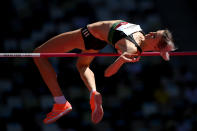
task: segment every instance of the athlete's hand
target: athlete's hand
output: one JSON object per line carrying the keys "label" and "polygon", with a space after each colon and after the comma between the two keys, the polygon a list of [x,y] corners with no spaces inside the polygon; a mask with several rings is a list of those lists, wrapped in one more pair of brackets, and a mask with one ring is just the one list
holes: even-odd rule
{"label": "athlete's hand", "polygon": [[133,62],[131,63],[138,62],[140,60],[140,56],[136,57],[133,55],[129,53],[125,52],[122,54],[121,53],[120,59],[124,62]]}

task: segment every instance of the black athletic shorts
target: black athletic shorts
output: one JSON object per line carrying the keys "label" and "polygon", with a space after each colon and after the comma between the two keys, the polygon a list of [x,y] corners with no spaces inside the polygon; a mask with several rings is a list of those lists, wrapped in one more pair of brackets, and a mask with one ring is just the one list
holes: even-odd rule
{"label": "black athletic shorts", "polygon": [[100,50],[104,48],[108,43],[104,41],[94,37],[89,31],[87,27],[87,26],[83,28],[82,27],[81,32],[84,42],[86,51],[87,50],[93,49],[96,50]]}

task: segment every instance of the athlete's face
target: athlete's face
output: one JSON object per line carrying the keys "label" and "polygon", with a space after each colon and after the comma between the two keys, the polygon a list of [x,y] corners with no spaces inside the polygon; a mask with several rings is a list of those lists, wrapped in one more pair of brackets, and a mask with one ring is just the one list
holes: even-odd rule
{"label": "athlete's face", "polygon": [[156,32],[151,32],[147,34],[146,34],[145,38],[146,36],[146,41],[152,45],[154,51],[159,51],[159,49],[157,45],[161,38],[164,31],[163,30],[159,30]]}

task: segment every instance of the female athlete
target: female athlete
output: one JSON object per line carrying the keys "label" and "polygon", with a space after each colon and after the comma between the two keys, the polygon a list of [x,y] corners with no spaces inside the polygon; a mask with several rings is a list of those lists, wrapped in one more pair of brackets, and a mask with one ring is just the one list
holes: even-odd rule
{"label": "female athlete", "polygon": [[[129,23],[125,21],[119,20],[113,20],[109,21],[102,21],[90,24],[82,28],[72,31],[63,33],[54,37],[50,39],[42,45],[35,49],[34,53],[61,53],[68,52],[74,49],[80,49],[84,53],[96,53],[103,49],[107,44],[111,44],[121,55],[105,70],[105,76],[109,77],[117,72],[122,65],[127,62],[135,62],[139,61],[141,53],[145,51],[160,51],[161,55],[165,60],[169,60],[169,56],[168,52],[175,50],[175,47],[172,38],[172,36],[169,30],[159,30],[155,32],[149,32],[148,34],[144,34],[140,26],[135,24]],[[47,58],[33,58],[39,70],[44,81],[48,87],[54,98],[55,103],[51,112],[47,116],[44,120],[44,123],[48,124],[54,122],[58,119],[72,110],[72,106],[65,98],[63,94],[57,81],[56,74],[52,66],[49,62]],[[90,92],[90,103],[92,112],[91,117],[93,123],[98,123],[102,120],[103,116],[102,99],[101,95],[96,89],[95,78],[93,73],[90,68],[90,64],[94,58],[94,56],[85,56],[83,57],[79,57],[77,61],[76,66],[80,74],[81,78]],[[133,54],[138,54],[138,57],[134,57]]]}

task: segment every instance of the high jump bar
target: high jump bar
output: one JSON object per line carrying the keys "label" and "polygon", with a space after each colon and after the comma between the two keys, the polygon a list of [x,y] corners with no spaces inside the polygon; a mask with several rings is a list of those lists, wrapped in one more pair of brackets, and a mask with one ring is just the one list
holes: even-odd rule
{"label": "high jump bar", "polygon": [[[114,56],[120,56],[120,54],[114,53],[0,53],[0,57],[2,58],[13,57],[73,57],[90,56],[105,56],[103,57],[109,56],[107,57]],[[190,52],[169,52],[170,56],[192,56],[197,55],[197,52],[192,51]],[[143,52],[140,56],[156,56],[160,56],[160,52]],[[137,54],[132,55],[134,56],[138,56],[140,55]]]}

